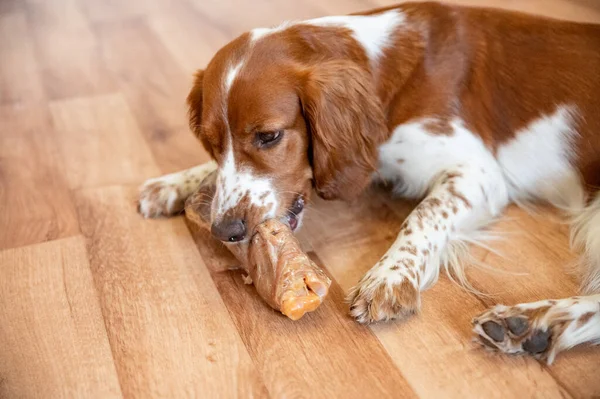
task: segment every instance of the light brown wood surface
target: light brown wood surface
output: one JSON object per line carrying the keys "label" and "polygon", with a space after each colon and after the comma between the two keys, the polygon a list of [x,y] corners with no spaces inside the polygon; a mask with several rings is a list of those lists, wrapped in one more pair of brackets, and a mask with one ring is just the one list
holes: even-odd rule
{"label": "light brown wood surface", "polygon": [[[364,327],[349,319],[344,295],[387,249],[413,204],[392,199],[382,189],[373,189],[353,203],[327,202],[314,198],[300,237],[303,247],[333,278],[331,293],[319,310],[294,323],[267,307],[238,272],[227,269],[235,264],[223,248],[180,218],[150,221],[142,219],[135,210],[136,186],[145,179],[205,162],[209,158],[187,128],[185,100],[195,68],[203,68],[217,49],[247,29],[289,20],[347,13],[392,4],[392,0],[127,0],[1,0],[0,5],[0,398],[229,398],[340,398],[459,398],[600,397],[600,348],[579,348],[560,356],[551,367],[525,357],[505,357],[481,351],[471,344],[470,319],[490,305],[575,295],[578,281],[566,271],[574,256],[568,248],[568,231],[549,209],[533,216],[513,207],[493,229],[506,235],[493,246],[502,256],[480,248],[473,249],[474,257],[498,271],[470,270],[469,276],[475,288],[494,295],[480,298],[457,287],[444,277],[422,297],[422,314],[407,321]],[[600,5],[592,0],[456,0],[452,3],[492,5],[574,20],[600,22]]]}
{"label": "light brown wood surface", "polygon": [[119,381],[94,286],[84,240],[81,235],[49,242],[0,251],[0,267],[2,274],[0,281],[0,316],[2,323],[0,338],[0,373],[1,377],[0,392],[1,397],[86,397],[110,398],[121,396]]}

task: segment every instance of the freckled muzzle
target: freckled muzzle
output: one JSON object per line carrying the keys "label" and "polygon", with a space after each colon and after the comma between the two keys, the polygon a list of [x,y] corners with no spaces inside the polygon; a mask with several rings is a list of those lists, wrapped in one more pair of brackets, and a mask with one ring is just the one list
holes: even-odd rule
{"label": "freckled muzzle", "polygon": [[[218,171],[209,176],[203,181],[201,191],[205,193],[203,197],[210,210],[209,219],[211,223],[210,230],[214,238],[224,242],[235,243],[249,239],[257,225],[267,220],[277,218],[282,222],[288,225],[293,232],[299,227],[308,193],[285,198],[278,198],[270,181],[258,178],[250,178],[246,175],[233,174],[229,176],[218,175],[223,171]],[[284,206],[278,207],[279,202]]]}

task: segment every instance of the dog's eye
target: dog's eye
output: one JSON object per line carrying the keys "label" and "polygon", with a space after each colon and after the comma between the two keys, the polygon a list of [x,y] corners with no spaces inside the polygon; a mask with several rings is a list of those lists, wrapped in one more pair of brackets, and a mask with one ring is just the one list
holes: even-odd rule
{"label": "dog's eye", "polygon": [[283,135],[283,130],[272,132],[261,132],[256,134],[256,141],[255,139],[256,145],[260,148],[267,148],[272,146],[279,142]]}

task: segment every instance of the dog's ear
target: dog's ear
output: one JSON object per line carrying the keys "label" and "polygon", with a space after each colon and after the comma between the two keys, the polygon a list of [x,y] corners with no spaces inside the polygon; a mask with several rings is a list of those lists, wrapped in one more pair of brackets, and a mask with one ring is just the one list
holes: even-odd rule
{"label": "dog's ear", "polygon": [[361,193],[370,182],[372,174],[377,167],[378,147],[387,137],[387,127],[380,102],[374,91],[373,82],[369,72],[349,61],[331,61],[320,64],[305,72],[303,77],[301,99],[303,112],[311,135],[311,154],[315,188],[318,195],[326,199],[352,199]]}
{"label": "dog's ear", "polygon": [[198,70],[195,74],[192,88],[187,96],[189,127],[196,137],[200,139],[205,149],[210,153],[210,146],[206,143],[201,134],[202,118],[203,90],[204,70]]}

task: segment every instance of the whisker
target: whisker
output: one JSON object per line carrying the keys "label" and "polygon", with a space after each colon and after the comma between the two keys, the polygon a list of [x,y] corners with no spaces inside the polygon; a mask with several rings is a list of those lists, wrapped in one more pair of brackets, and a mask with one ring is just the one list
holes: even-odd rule
{"label": "whisker", "polygon": [[198,204],[208,206],[212,206],[212,202],[197,202],[194,204]]}
{"label": "whisker", "polygon": [[313,205],[314,206],[306,206],[306,211],[310,210],[306,217],[320,216],[324,216],[324,217],[328,216],[328,213],[323,210],[318,208]]}

